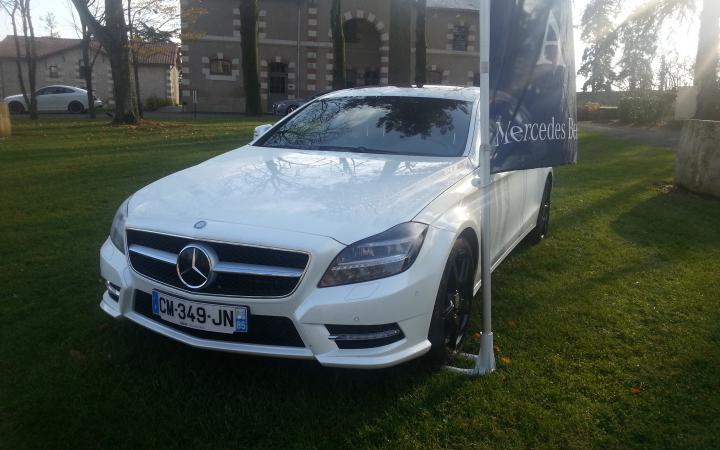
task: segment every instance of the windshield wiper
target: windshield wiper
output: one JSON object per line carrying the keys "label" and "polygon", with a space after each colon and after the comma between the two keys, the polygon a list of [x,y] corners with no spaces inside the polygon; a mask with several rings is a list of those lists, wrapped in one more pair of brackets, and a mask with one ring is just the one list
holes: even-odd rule
{"label": "windshield wiper", "polygon": [[361,146],[357,147],[343,146],[319,145],[314,147],[319,150],[338,151],[343,151],[355,153],[380,154],[398,154],[395,152],[378,149],[374,149]]}

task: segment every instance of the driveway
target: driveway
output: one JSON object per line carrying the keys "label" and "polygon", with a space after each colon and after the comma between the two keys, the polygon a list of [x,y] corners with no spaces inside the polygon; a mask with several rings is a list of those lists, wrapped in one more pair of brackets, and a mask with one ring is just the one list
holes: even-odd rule
{"label": "driveway", "polygon": [[581,131],[585,131],[647,145],[675,150],[679,144],[680,140],[681,131],[677,130],[653,128],[644,128],[592,122],[580,122],[579,127]]}

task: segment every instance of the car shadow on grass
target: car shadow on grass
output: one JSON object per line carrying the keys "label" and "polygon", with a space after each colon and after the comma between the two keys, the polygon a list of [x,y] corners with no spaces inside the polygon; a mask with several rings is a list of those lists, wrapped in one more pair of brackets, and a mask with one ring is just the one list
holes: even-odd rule
{"label": "car shadow on grass", "polygon": [[[401,398],[410,399],[410,404],[418,403],[427,414],[427,406],[439,405],[465,382],[464,378],[444,375],[433,368],[422,358],[395,367],[376,370],[358,370],[321,367],[316,361],[269,358],[198,350],[127,322],[114,325],[108,334],[123,344],[112,345],[114,366],[120,371],[113,376],[119,383],[111,398],[119,411],[139,411],[129,421],[140,427],[164,416],[166,429],[157,432],[161,434],[182,434],[182,422],[174,422],[181,418],[193,418],[200,447],[223,441],[235,442],[237,430],[242,429],[244,438],[258,447],[316,447],[322,434],[322,448],[350,445],[362,436],[391,435],[396,432],[384,418],[396,414]],[[410,409],[398,419],[407,427],[413,416],[421,411]],[[141,412],[134,406],[138,398],[143,398]],[[421,389],[430,379],[433,386],[432,390]],[[128,376],[139,382],[127,382]]]}

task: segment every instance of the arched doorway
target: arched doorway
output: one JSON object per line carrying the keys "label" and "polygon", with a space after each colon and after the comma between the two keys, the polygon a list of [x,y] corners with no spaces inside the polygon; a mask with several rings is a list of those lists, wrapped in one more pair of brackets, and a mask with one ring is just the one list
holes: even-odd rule
{"label": "arched doorway", "polygon": [[354,18],[344,22],[343,27],[345,41],[347,76],[347,83],[348,87],[376,85],[380,84],[381,52],[381,35],[374,24],[364,18]]}

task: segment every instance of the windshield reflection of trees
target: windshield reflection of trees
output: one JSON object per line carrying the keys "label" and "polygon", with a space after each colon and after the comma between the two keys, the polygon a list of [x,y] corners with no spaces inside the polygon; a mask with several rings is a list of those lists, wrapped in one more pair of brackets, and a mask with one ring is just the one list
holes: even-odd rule
{"label": "windshield reflection of trees", "polygon": [[[334,144],[342,148],[352,141],[349,134],[354,130],[373,127],[389,138],[385,142],[391,146],[380,150],[401,153],[392,147],[400,139],[412,139],[431,140],[433,144],[442,145],[443,153],[453,149],[453,145],[432,138],[439,133],[444,136],[455,130],[454,113],[460,112],[469,118],[465,121],[469,124],[470,102],[438,98],[378,97],[351,97],[324,99],[311,105],[290,120],[265,141],[264,145],[271,147],[307,149],[323,149]],[[455,148],[464,148],[464,138]],[[361,138],[356,144],[355,148],[363,147]],[[367,123],[373,118],[377,118],[374,124]]]}

